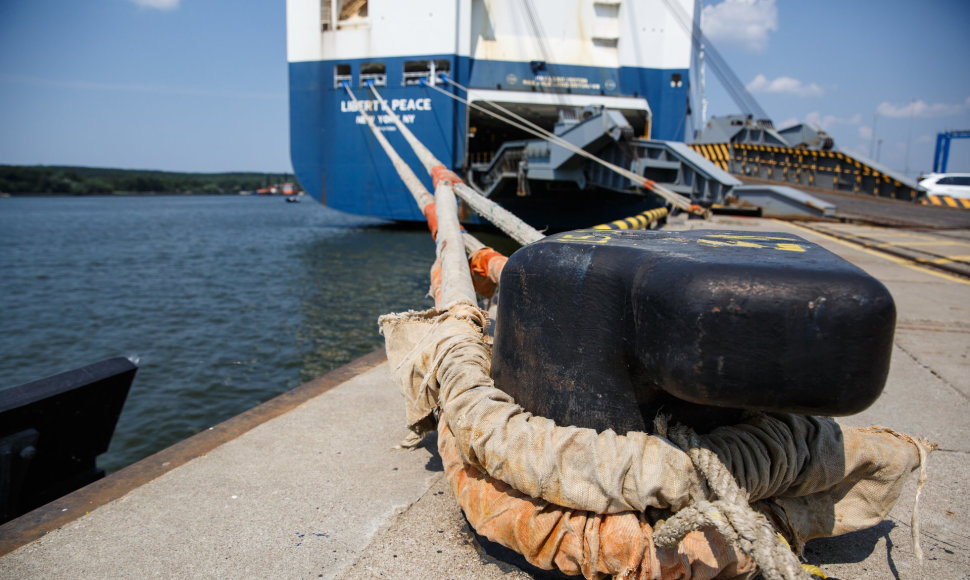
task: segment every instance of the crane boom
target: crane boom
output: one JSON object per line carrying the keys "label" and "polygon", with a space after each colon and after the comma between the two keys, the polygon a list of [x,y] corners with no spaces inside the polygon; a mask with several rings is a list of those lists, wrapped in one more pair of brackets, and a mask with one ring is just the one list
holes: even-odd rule
{"label": "crane boom", "polygon": [[703,50],[705,62],[710,64],[713,71],[732,99],[744,115],[752,117],[756,120],[769,120],[768,115],[733,71],[711,42],[698,27],[694,27],[682,7],[674,0],[662,0],[683,30],[689,34],[695,50]]}

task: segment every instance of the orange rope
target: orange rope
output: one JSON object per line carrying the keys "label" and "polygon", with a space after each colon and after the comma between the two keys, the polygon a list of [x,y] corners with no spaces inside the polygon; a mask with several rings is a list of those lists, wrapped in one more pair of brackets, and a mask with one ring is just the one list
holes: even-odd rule
{"label": "orange rope", "polygon": [[756,568],[755,563],[711,527],[688,533],[678,545],[661,550],[653,544],[653,529],[644,514],[631,511],[606,515],[561,507],[540,499],[532,498],[464,463],[458,453],[454,437],[443,420],[438,427],[438,446],[447,478],[460,506],[474,529],[484,536],[523,555],[530,563],[543,569],[558,569],[569,575],[582,575],[589,579],[602,579],[608,575],[635,579],[678,578],[701,580],[748,577]]}
{"label": "orange rope", "polygon": [[477,293],[486,298],[492,297],[499,283],[501,272],[508,259],[507,257],[489,247],[484,247],[473,255],[470,259],[470,267],[474,286]]}
{"label": "orange rope", "polygon": [[441,299],[443,291],[442,286],[442,276],[441,261],[439,257],[433,264],[430,275],[431,283],[429,291],[429,295],[433,297],[435,302],[436,307],[441,307]]}
{"label": "orange rope", "polygon": [[437,188],[439,181],[448,181],[454,184],[463,183],[462,179],[456,174],[445,166],[443,165],[437,165],[431,169],[430,173],[431,175],[434,187]]}
{"label": "orange rope", "polygon": [[433,240],[436,240],[438,228],[435,203],[431,202],[423,208],[423,213],[432,236]]}

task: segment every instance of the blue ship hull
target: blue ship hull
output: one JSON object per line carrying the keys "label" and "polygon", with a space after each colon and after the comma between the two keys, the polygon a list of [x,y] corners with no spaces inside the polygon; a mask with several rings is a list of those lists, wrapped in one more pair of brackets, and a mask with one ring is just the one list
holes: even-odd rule
{"label": "blue ship hull", "polygon": [[[349,213],[403,221],[420,221],[424,219],[387,157],[357,112],[345,90],[335,85],[335,66],[350,66],[349,84],[358,100],[371,102],[373,95],[360,80],[361,66],[374,59],[345,60],[298,61],[289,63],[290,95],[291,156],[296,176],[307,193],[329,207]],[[474,89],[532,93],[544,91],[533,83],[530,90],[522,91],[532,78],[542,80],[533,63],[470,59],[447,54],[380,59],[386,66],[386,85],[377,88],[415,134],[439,159],[463,175],[468,163],[466,156],[468,122],[465,105],[424,86],[404,84],[404,62],[419,59],[449,62],[450,74],[459,84]],[[561,92],[574,95],[646,98],[652,112],[650,135],[656,139],[683,140],[687,122],[688,84],[672,82],[672,78],[688,78],[688,69],[608,68],[555,65],[555,77],[582,81]],[[586,226],[626,216],[647,207],[642,200],[600,199],[595,207],[579,195],[545,199],[499,199],[510,211],[523,211],[523,218],[538,226],[556,229]],[[425,173],[402,136],[386,119],[381,124],[389,141],[420,177]],[[489,137],[480,131],[473,136],[480,143]],[[379,122],[383,111],[372,110]],[[431,190],[431,179],[424,175],[427,187]],[[475,216],[466,216],[466,221],[474,223]]]}

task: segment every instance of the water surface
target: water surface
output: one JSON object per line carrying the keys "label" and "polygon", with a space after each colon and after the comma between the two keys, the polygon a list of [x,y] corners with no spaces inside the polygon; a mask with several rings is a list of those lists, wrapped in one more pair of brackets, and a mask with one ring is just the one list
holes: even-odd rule
{"label": "water surface", "polygon": [[110,472],[142,458],[384,345],[375,321],[381,313],[431,306],[426,294],[434,247],[426,231],[377,228],[382,222],[337,213],[309,200],[294,205],[274,197],[202,196],[106,197],[76,198],[0,198],[0,388],[13,386],[110,357],[127,356],[140,366],[110,449],[98,462]]}

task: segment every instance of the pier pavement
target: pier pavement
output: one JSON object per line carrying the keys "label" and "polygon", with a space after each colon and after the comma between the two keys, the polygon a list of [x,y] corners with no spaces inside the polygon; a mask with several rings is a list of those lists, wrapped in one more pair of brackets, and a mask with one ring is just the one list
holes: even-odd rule
{"label": "pier pavement", "polygon": [[[145,577],[180,578],[529,578],[538,575],[490,557],[468,528],[444,477],[433,437],[413,452],[393,448],[405,435],[403,401],[391,381],[382,353],[375,353],[0,527],[0,578],[100,578]],[[892,238],[903,250],[892,255],[850,241],[856,236],[871,240],[894,232],[841,226],[824,234],[795,225],[758,219],[718,218],[708,222],[684,221],[669,224],[671,228],[711,228],[793,232],[832,250],[880,279],[892,292],[899,314],[890,375],[883,396],[864,413],[839,420],[850,425],[879,424],[939,443],[939,449],[930,455],[919,511],[924,578],[970,579],[970,280],[905,259],[905,238]],[[808,543],[804,558],[835,578],[900,579],[921,577],[910,534],[917,476],[913,473],[896,507],[882,523],[867,531]],[[966,233],[948,232],[935,249],[954,259],[970,254]],[[919,238],[921,251],[935,240]]]}

